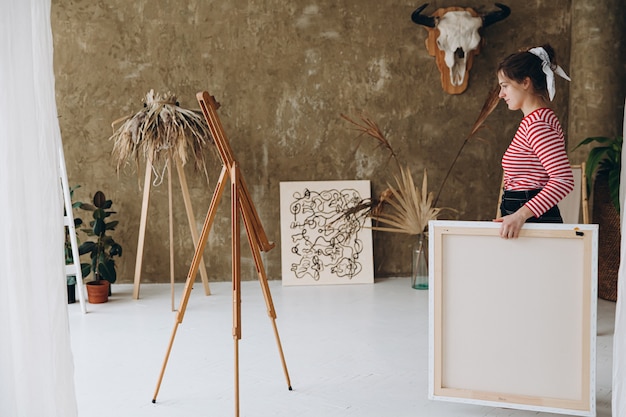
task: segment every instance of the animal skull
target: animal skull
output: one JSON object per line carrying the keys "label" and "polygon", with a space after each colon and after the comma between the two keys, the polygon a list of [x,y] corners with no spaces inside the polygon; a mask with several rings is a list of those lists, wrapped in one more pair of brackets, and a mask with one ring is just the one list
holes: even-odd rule
{"label": "animal skull", "polygon": [[438,67],[441,73],[441,80],[443,89],[450,94],[461,94],[467,87],[468,79],[474,55],[478,54],[483,41],[480,35],[480,30],[507,17],[510,13],[510,8],[500,3],[495,3],[501,10],[482,15],[478,14],[474,9],[468,8],[453,7],[437,10],[429,17],[421,15],[422,10],[429,4],[425,3],[412,13],[412,20],[417,24],[424,25],[429,35],[426,41],[426,45],[430,55],[435,56]]}
{"label": "animal skull", "polygon": [[481,38],[477,31],[482,25],[482,19],[479,17],[475,17],[466,11],[450,11],[441,17],[437,25],[440,33],[437,39],[437,47],[444,52],[444,58],[446,65],[449,69],[450,83],[454,86],[462,85],[465,77],[467,56],[466,51],[473,51],[479,46]]}

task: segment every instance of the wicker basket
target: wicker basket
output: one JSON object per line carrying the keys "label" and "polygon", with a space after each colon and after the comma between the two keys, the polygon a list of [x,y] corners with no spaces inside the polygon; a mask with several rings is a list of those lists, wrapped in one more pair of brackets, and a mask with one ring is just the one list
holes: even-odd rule
{"label": "wicker basket", "polygon": [[617,301],[617,291],[618,275],[620,260],[620,246],[621,238],[619,213],[611,201],[609,195],[608,176],[599,172],[594,183],[593,200],[593,223],[599,224],[598,271],[598,296],[603,299],[611,301]]}

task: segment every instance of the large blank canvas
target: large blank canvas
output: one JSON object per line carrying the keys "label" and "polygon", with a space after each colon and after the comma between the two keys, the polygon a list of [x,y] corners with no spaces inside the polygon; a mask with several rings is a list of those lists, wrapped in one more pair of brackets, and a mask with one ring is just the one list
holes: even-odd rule
{"label": "large blank canvas", "polygon": [[519,239],[505,240],[498,236],[500,224],[489,222],[435,222],[430,223],[430,302],[431,350],[429,395],[434,399],[457,401],[586,416],[595,415],[595,345],[597,238],[597,225],[525,225]]}
{"label": "large blank canvas", "polygon": [[360,181],[328,181],[280,182],[282,285],[356,284],[363,283],[374,283],[371,220],[362,216],[345,213],[371,197],[370,181]]}

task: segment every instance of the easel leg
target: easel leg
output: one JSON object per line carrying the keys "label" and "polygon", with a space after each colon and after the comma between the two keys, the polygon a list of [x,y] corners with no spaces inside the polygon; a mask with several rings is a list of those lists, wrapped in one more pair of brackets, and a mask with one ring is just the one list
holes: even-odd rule
{"label": "easel leg", "polygon": [[[144,190],[142,204],[139,234],[138,239],[137,255],[135,269],[133,299],[139,299],[141,272],[143,257],[149,201],[152,171],[152,162],[149,158],[146,163],[146,170],[144,182]],[[177,168],[187,215],[190,226],[190,230],[194,245],[198,246],[198,235],[190,199],[185,175],[182,166],[177,161]],[[169,211],[170,243],[170,270],[172,290],[172,309],[174,312],[174,271],[173,248],[173,213],[171,177],[171,166],[168,166],[168,189]],[[201,264],[200,272],[206,295],[210,295],[210,291],[208,281],[208,276],[203,260]]]}
{"label": "easel leg", "polygon": [[254,260],[255,265],[267,308],[268,316],[270,317],[282,365],[283,370],[289,390],[292,390],[291,383],[277,327],[276,322],[276,315],[270,291],[264,266],[263,264],[259,247],[254,241],[253,237],[254,235],[252,222],[249,219],[251,213],[244,211],[243,217],[249,243]]}
{"label": "easel leg", "polygon": [[[190,197],[189,194],[184,168],[181,163],[177,160],[177,170],[182,193],[185,206],[191,234],[194,245],[198,246],[198,233]],[[207,296],[211,294],[210,291],[207,271],[203,259],[201,259],[199,268],[201,277],[205,292]]]}
{"label": "easel leg", "polygon": [[[174,262],[174,242],[173,219],[173,209],[172,188],[172,184],[171,165],[168,164],[167,170],[168,172],[168,195],[169,217],[169,238],[170,266],[170,273],[171,295],[171,307],[172,311],[175,311],[174,301],[175,297],[174,290],[175,273]],[[170,162],[171,164],[171,157]]]}
{"label": "easel leg", "polygon": [[140,227],[139,232],[134,279],[133,298],[138,300],[139,296],[141,273],[144,245],[146,228],[149,199],[152,170],[152,162],[149,158],[146,163],[145,171],[144,189],[141,213]]}
{"label": "easel leg", "polygon": [[239,417],[239,366],[238,343],[241,338],[241,278],[240,255],[240,207],[238,195],[238,169],[235,164],[231,169],[231,191],[232,243],[232,277],[233,299],[233,324],[234,356],[235,362],[234,366],[235,417]]}
{"label": "easel leg", "polygon": [[212,198],[194,254],[177,313],[176,320],[168,346],[160,374],[152,401],[155,404],[160,387],[179,324],[182,323],[193,285],[206,244],[217,210],[220,201],[226,185],[226,181],[227,169],[223,167],[214,191]]}
{"label": "easel leg", "polygon": [[156,403],[156,399],[160,388],[167,364],[171,351],[176,334],[178,326],[181,322],[177,321],[174,326],[170,340],[168,346],[164,360],[158,379],[157,385],[153,396],[152,403]]}

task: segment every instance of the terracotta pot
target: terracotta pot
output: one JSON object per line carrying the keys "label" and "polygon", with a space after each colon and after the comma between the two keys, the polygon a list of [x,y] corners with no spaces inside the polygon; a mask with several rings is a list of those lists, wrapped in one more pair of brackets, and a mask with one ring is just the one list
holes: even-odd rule
{"label": "terracotta pot", "polygon": [[87,283],[86,285],[89,303],[95,304],[100,303],[104,303],[108,301],[109,288],[110,284],[107,280],[101,280],[99,281],[92,281]]}

